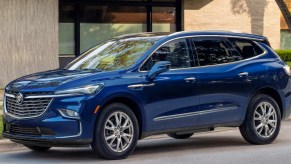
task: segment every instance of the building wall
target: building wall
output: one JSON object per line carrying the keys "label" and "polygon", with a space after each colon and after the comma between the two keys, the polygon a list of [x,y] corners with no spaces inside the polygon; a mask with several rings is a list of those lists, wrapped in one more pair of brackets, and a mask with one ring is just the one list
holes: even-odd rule
{"label": "building wall", "polygon": [[1,74],[0,83],[0,88],[2,88],[10,81],[21,76],[36,72],[57,68],[58,66],[58,0],[0,0],[0,76]]}
{"label": "building wall", "polygon": [[280,11],[275,1],[276,0],[202,0],[183,0],[184,16],[184,30],[231,30],[250,33],[262,35],[267,36],[271,44],[274,49],[280,49]]}

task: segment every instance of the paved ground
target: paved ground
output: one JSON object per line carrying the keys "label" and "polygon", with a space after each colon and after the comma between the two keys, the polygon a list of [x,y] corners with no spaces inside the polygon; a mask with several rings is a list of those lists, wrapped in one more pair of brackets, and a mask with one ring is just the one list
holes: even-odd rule
{"label": "paved ground", "polygon": [[[247,164],[251,163],[255,164],[260,163],[285,164],[289,164],[291,160],[291,120],[284,122],[282,128],[281,132],[276,142],[270,145],[258,146],[250,145],[245,142],[240,135],[238,129],[234,129],[226,131],[198,134],[187,140],[177,140],[171,139],[165,136],[161,136],[157,139],[147,139],[140,141],[134,154],[127,159],[117,162],[120,163],[197,163],[222,163]],[[54,163],[58,162],[67,163],[93,163],[97,162],[116,163],[116,161],[107,161],[95,156],[90,150],[89,148],[75,148],[71,149],[65,148],[54,148],[47,152],[43,153],[38,153],[30,151],[26,149],[19,151],[0,153],[0,163]]]}

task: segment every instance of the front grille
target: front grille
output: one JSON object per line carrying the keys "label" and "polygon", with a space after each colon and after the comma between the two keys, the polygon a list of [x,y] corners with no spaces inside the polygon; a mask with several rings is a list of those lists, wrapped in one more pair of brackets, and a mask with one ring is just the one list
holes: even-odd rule
{"label": "front grille", "polygon": [[[25,96],[35,96],[48,95],[52,95],[55,93],[53,92],[25,92]],[[5,93],[12,94],[13,95],[17,95],[19,92],[11,90],[6,90]]]}
{"label": "front grille", "polygon": [[10,125],[7,129],[10,133],[15,134],[20,134],[29,135],[40,136],[41,134],[40,130],[38,128],[34,127],[22,127],[15,125]]}
{"label": "front grille", "polygon": [[21,126],[10,124],[4,124],[4,132],[7,132],[13,134],[31,135],[37,136],[44,135],[55,135],[55,134],[51,129],[42,127],[27,127]]}
{"label": "front grille", "polygon": [[[17,102],[17,100],[16,95],[19,93],[14,93],[12,94],[16,97],[10,97],[6,96],[6,109],[7,113],[13,116],[21,118],[26,118],[35,117],[39,116],[44,113],[48,106],[52,100],[52,98],[24,98],[27,96],[25,92],[24,95],[24,97],[22,102],[21,103]],[[30,93],[29,96],[31,95]]]}

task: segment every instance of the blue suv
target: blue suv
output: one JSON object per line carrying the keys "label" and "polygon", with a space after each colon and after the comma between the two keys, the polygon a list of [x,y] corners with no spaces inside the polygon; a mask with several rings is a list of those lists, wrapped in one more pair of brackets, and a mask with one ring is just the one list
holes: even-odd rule
{"label": "blue suv", "polygon": [[114,38],[98,45],[90,49],[62,69],[48,71],[25,76],[13,81],[6,86],[4,100],[4,125],[3,136],[14,142],[20,143],[35,151],[44,151],[56,146],[69,146],[90,145],[94,151],[103,157],[109,159],[124,159],[133,152],[139,139],[152,135],[165,133],[169,136],[176,139],[187,139],[195,133],[205,131],[211,131],[218,127],[239,127],[242,135],[246,141],[252,144],[268,144],[273,142],[279,134],[281,120],[289,116],[291,111],[290,104],[290,69],[270,47],[269,41],[265,37],[250,34],[226,32],[204,31],[200,32],[154,33],[146,33],[127,35]]}

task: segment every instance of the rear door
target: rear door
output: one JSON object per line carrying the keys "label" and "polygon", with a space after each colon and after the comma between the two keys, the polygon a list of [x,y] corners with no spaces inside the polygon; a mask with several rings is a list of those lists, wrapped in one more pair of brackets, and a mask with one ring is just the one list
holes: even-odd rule
{"label": "rear door", "polygon": [[235,122],[242,119],[243,110],[246,108],[247,100],[246,92],[251,82],[246,80],[247,74],[243,72],[243,66],[241,62],[242,58],[238,52],[231,45],[225,37],[196,37],[192,39],[193,48],[194,48],[199,65],[196,70],[199,75],[198,82],[198,91],[200,96],[199,107],[200,114],[199,115],[199,125],[210,125],[222,123]]}

